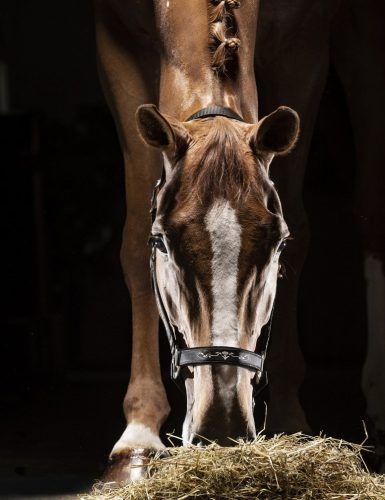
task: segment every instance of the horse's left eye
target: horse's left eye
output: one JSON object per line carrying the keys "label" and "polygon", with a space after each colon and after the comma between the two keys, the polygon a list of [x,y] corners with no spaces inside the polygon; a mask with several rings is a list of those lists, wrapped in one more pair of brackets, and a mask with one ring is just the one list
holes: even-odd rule
{"label": "horse's left eye", "polygon": [[152,247],[157,249],[163,253],[167,253],[167,249],[164,243],[163,239],[161,235],[152,235],[149,240],[149,242]]}
{"label": "horse's left eye", "polygon": [[277,250],[278,253],[280,253],[286,248],[287,244],[287,240],[283,240],[280,244]]}

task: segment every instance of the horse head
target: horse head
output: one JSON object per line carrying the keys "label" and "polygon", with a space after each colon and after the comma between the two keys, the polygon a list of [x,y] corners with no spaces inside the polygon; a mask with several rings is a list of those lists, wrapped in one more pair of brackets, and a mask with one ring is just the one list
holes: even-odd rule
{"label": "horse head", "polygon": [[[269,321],[273,306],[280,266],[280,255],[289,235],[278,194],[268,174],[273,156],[287,154],[294,145],[299,132],[299,117],[291,108],[281,107],[254,125],[219,115],[183,122],[160,113],[153,104],[138,107],[137,120],[139,132],[146,143],[161,150],[164,158],[164,178],[155,198],[156,211],[151,230],[155,278],[164,313],[179,347],[189,348],[222,346],[221,358],[235,356],[231,348],[254,351],[263,326]],[[230,445],[228,438],[253,438],[256,432],[253,415],[253,378],[260,376],[245,366],[220,364],[193,364],[182,367],[187,397],[187,410],[183,430],[184,443],[200,443],[202,438],[213,439],[224,445]]]}

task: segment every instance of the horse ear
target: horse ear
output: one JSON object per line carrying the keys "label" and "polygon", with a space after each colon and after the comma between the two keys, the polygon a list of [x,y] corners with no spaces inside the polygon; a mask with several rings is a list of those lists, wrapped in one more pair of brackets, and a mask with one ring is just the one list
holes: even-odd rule
{"label": "horse ear", "polygon": [[295,145],[298,138],[300,121],[297,113],[289,107],[281,106],[273,112],[262,119],[259,123],[255,125],[250,138],[250,144],[253,150],[258,153],[265,153],[279,155],[283,155],[289,153]]}
{"label": "horse ear", "polygon": [[136,114],[136,119],[138,131],[145,142],[151,146],[165,150],[174,147],[179,150],[187,143],[189,135],[187,130],[182,123],[174,119],[172,119],[161,114],[156,106],[152,104],[146,104],[138,107]]}

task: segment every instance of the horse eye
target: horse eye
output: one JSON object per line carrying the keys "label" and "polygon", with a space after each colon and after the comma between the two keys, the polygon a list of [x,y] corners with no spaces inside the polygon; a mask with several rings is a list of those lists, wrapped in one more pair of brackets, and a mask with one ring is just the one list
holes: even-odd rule
{"label": "horse eye", "polygon": [[163,239],[161,235],[153,235],[151,236],[150,237],[149,242],[152,247],[157,249],[163,253],[167,253],[167,249],[164,243]]}
{"label": "horse eye", "polygon": [[286,248],[287,244],[287,240],[283,240],[280,244],[277,250],[278,253],[280,253]]}

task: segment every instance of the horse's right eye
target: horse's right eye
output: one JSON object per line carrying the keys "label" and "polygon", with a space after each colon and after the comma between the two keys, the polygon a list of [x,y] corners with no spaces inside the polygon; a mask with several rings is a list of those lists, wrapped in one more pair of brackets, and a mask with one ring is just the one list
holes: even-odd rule
{"label": "horse's right eye", "polygon": [[149,242],[152,247],[157,249],[163,253],[167,254],[167,249],[163,240],[163,237],[160,235],[151,235],[149,241]]}

